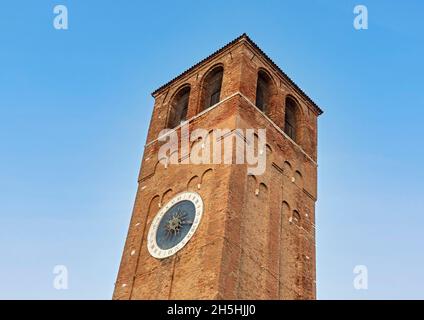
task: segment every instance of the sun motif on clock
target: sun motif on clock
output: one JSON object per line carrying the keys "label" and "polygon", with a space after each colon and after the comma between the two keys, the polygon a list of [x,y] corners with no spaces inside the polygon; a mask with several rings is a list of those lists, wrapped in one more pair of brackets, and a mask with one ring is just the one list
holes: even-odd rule
{"label": "sun motif on clock", "polygon": [[149,230],[147,242],[149,252],[154,258],[162,259],[171,256],[184,247],[191,238],[199,225],[203,212],[203,202],[199,194],[194,192],[183,192],[178,194],[167,203],[157,214],[153,220]]}

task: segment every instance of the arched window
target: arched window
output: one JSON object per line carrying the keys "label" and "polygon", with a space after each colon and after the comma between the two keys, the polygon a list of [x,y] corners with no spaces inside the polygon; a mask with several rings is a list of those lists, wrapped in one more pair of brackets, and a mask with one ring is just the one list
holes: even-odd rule
{"label": "arched window", "polygon": [[180,89],[180,91],[176,94],[171,103],[171,105],[168,119],[168,123],[167,128],[174,128],[178,126],[182,122],[186,120],[187,113],[190,93],[190,86],[185,86],[184,88]]}
{"label": "arched window", "polygon": [[298,133],[297,123],[298,121],[298,108],[297,104],[292,98],[288,97],[286,98],[285,109],[285,118],[284,131],[292,140],[296,141]]}
{"label": "arched window", "polygon": [[297,210],[293,210],[292,220],[295,224],[299,224],[300,222],[301,217],[300,216],[299,212]]}
{"label": "arched window", "polygon": [[222,83],[223,75],[223,66],[218,66],[209,72],[206,76],[203,82],[202,94],[201,105],[201,111],[202,111],[214,105],[220,101]]}
{"label": "arched window", "polygon": [[269,109],[271,99],[272,91],[272,81],[267,73],[261,70],[258,73],[257,83],[256,94],[256,105],[261,111],[266,113]]}

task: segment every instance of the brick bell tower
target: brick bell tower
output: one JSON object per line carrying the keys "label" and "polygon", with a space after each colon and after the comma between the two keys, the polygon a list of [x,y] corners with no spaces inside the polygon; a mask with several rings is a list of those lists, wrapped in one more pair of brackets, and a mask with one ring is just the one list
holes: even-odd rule
{"label": "brick bell tower", "polygon": [[[315,222],[315,204],[317,197],[317,119],[322,110],[244,33],[239,37],[153,92],[155,102],[138,180],[139,186],[112,299],[316,299]],[[183,140],[182,123],[188,125],[191,131],[200,128],[210,131],[217,128],[229,129],[246,128],[266,129],[266,147],[257,152],[266,153],[266,171],[260,175],[249,175],[246,164],[187,163],[191,153],[202,140],[190,141],[188,150],[179,149],[173,156],[177,163],[159,159],[159,149],[166,141],[159,138],[162,129],[169,128]]]}

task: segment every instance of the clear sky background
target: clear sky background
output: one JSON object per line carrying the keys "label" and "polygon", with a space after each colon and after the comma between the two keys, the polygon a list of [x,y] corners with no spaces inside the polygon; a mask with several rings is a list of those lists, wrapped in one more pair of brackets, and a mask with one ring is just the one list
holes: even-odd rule
{"label": "clear sky background", "polygon": [[[0,7],[0,298],[111,299],[136,190],[137,176],[153,104],[152,91],[245,31],[325,112],[319,119],[319,199],[317,205],[317,290],[319,299],[389,299],[424,298],[424,234],[423,165],[424,109],[423,86],[424,63],[423,24],[424,1],[331,0],[313,1],[211,1],[135,1],[65,0],[9,1],[3,0]],[[60,31],[53,28],[53,6],[64,3],[69,9],[69,31]],[[353,27],[353,7],[358,4],[366,4],[369,11],[369,30],[356,31]],[[54,265],[66,265],[69,271],[69,290],[57,290],[53,288]],[[369,275],[369,290],[354,290],[354,265],[367,265]]]}

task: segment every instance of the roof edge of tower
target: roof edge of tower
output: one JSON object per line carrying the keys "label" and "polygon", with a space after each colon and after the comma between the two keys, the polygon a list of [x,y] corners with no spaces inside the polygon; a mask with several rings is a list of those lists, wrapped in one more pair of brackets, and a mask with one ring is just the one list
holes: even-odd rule
{"label": "roof edge of tower", "polygon": [[323,111],[294,81],[263,51],[246,33],[244,33],[208,56],[197,63],[180,74],[169,81],[151,93],[154,98],[157,94],[170,85],[183,77],[202,64],[212,59],[230,47],[231,47],[237,43],[241,40],[245,40],[249,42],[256,50],[258,50],[265,59],[296,89],[316,108],[318,115],[322,115]]}
{"label": "roof edge of tower", "polygon": [[239,41],[244,38],[248,38],[247,34],[243,32],[243,34],[225,45],[205,58],[200,61],[183,72],[166,83],[154,91],[152,92],[152,96],[154,96],[167,87],[171,84],[180,79],[202,64],[215,57],[219,54],[235,44]]}

